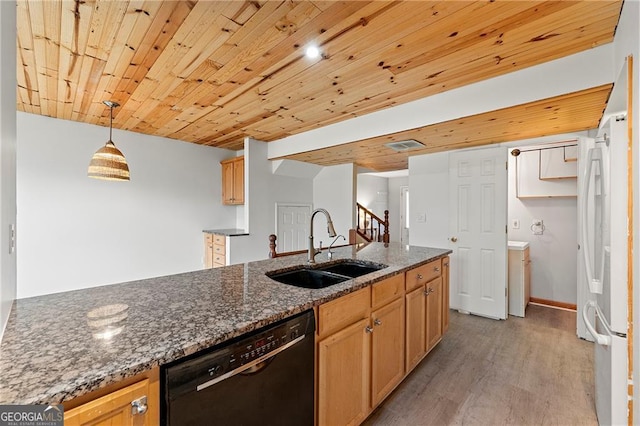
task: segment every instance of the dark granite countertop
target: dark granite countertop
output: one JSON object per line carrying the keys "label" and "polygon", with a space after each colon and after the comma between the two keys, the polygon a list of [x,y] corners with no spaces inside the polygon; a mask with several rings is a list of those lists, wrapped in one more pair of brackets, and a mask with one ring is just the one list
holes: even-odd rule
{"label": "dark granite countertop", "polygon": [[250,234],[246,232],[246,231],[242,229],[230,228],[228,229],[215,229],[203,230],[203,233],[215,234],[229,236],[245,236]]}
{"label": "dark granite countertop", "polygon": [[[265,272],[306,263],[306,254],[290,256],[150,279],[16,300],[9,319],[0,348],[0,404],[59,403],[119,381],[297,313],[448,254],[451,250],[373,243],[365,246],[347,246],[335,249],[334,259],[352,259],[367,260],[388,265],[385,269],[323,289],[311,290],[281,284],[265,276]],[[327,256],[324,251],[315,258],[319,262],[327,262]]]}

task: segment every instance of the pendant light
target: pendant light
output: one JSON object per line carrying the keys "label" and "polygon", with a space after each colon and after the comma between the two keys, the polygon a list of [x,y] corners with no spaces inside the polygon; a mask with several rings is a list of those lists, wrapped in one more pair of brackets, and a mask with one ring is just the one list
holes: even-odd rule
{"label": "pendant light", "polygon": [[109,139],[104,147],[100,148],[93,156],[88,168],[88,177],[105,180],[130,181],[129,169],[125,158],[121,151],[116,148],[112,140],[113,108],[118,107],[118,103],[111,101],[104,101],[102,102],[110,108],[110,126]]}

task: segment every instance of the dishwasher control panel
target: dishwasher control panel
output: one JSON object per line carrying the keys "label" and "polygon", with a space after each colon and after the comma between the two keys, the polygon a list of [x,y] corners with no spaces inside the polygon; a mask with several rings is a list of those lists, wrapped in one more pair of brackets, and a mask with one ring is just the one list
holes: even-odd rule
{"label": "dishwasher control panel", "polygon": [[233,371],[239,367],[264,357],[276,351],[280,348],[301,337],[307,333],[308,323],[307,317],[296,317],[275,326],[271,326],[256,332],[248,337],[245,337],[221,350],[211,353],[216,355],[211,358],[209,365],[205,366],[210,380]]}

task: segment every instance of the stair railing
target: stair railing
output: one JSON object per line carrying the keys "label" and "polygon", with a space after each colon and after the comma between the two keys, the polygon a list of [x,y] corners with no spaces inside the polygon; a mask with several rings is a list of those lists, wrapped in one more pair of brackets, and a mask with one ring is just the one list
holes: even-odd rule
{"label": "stair railing", "polygon": [[388,210],[384,210],[384,219],[379,217],[359,203],[356,203],[357,207],[357,222],[356,233],[365,240],[370,242],[373,241],[389,243],[389,225]]}

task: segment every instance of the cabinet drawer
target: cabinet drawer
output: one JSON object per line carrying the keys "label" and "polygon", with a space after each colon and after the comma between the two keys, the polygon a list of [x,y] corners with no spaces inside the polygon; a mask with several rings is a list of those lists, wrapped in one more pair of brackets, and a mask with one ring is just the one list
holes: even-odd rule
{"label": "cabinet drawer", "polygon": [[226,249],[224,245],[222,245],[214,244],[213,248],[214,252],[214,254],[219,255],[225,256],[226,252]]}
{"label": "cabinet drawer", "polygon": [[371,304],[373,309],[383,306],[392,301],[402,296],[404,292],[404,276],[400,274],[377,283],[372,286],[372,299]]}
{"label": "cabinet drawer", "polygon": [[339,298],[319,306],[318,311],[317,326],[318,334],[321,338],[337,331],[361,319],[369,317],[370,295],[370,287],[366,287],[353,293],[348,294]]}
{"label": "cabinet drawer", "polygon": [[225,242],[226,238],[224,235],[213,234],[213,240],[214,244],[225,246]]}
{"label": "cabinet drawer", "polygon": [[215,254],[214,253],[213,260],[214,266],[225,266],[226,264],[226,260],[225,255]]}
{"label": "cabinet drawer", "polygon": [[409,291],[422,285],[441,275],[441,259],[437,259],[426,264],[406,272],[406,290]]}
{"label": "cabinet drawer", "polygon": [[213,234],[205,234],[205,240],[206,244],[210,246],[213,245]]}

